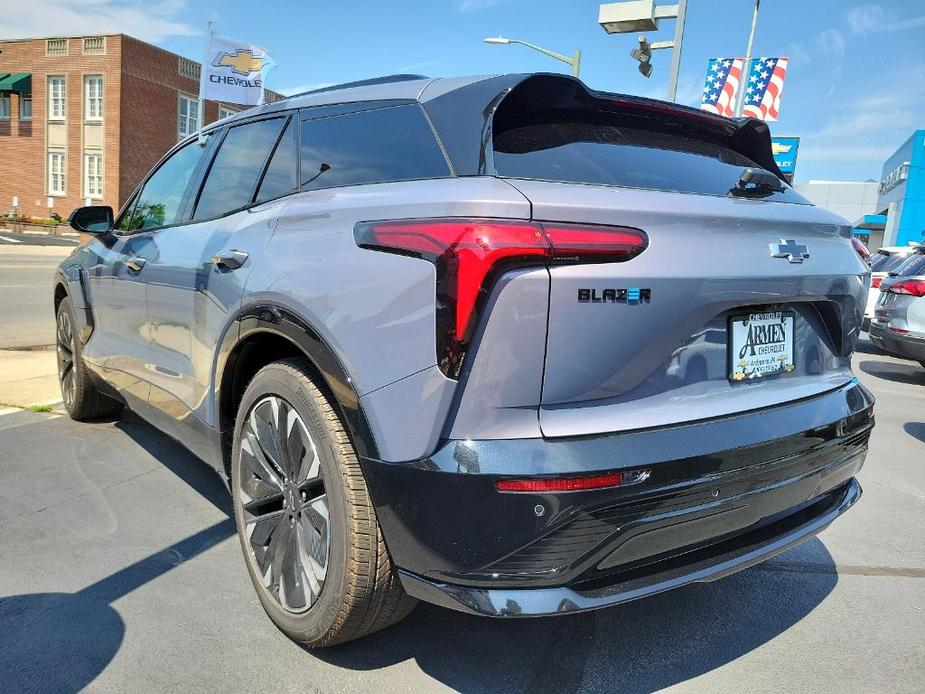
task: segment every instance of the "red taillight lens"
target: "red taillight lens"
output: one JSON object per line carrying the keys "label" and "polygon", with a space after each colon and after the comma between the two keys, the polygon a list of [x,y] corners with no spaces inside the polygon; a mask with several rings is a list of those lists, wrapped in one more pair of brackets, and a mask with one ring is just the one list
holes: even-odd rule
{"label": "red taillight lens", "polygon": [[437,271],[437,337],[438,363],[445,374],[456,378],[474,327],[480,303],[484,300],[498,271],[517,266],[572,262],[620,262],[633,258],[646,248],[648,240],[644,232],[630,228],[469,219],[426,219],[359,223],[355,229],[355,237],[359,247],[421,257],[435,264]]}
{"label": "red taillight lens", "polygon": [[623,483],[623,473],[613,473],[602,475],[583,477],[544,479],[514,479],[500,480],[496,482],[496,488],[503,492],[533,492],[537,493],[550,492],[563,492],[596,489],[618,486]]}
{"label": "red taillight lens", "polygon": [[885,291],[897,294],[910,295],[918,297],[925,296],[925,280],[903,280],[894,283],[886,287]]}
{"label": "red taillight lens", "polygon": [[856,237],[852,237],[852,244],[856,251],[859,255],[866,263],[870,264],[871,253],[867,246]]}
{"label": "red taillight lens", "polygon": [[871,280],[871,288],[875,288],[873,289],[879,288],[882,282],[883,277],[872,277]]}

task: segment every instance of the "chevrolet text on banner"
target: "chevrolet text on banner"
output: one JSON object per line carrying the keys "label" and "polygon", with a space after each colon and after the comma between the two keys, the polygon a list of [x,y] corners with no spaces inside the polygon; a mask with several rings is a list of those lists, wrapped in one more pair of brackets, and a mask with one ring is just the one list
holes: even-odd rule
{"label": "chevrolet text on banner", "polygon": [[265,73],[273,63],[264,49],[249,43],[215,35],[210,33],[201,75],[201,98],[216,101],[247,105],[258,105],[264,102],[264,83]]}
{"label": "chevrolet text on banner", "polygon": [[781,96],[789,58],[785,57],[776,58],[755,58],[751,60],[747,75],[743,80],[744,58],[715,58],[709,60],[700,109],[728,117],[735,116],[735,106],[738,89],[744,89],[744,97],[741,115],[767,121],[777,121],[779,113]]}

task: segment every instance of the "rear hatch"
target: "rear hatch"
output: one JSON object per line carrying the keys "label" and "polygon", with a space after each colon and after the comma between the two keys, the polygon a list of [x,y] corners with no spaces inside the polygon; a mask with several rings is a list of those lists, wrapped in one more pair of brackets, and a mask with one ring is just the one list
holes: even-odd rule
{"label": "rear hatch", "polygon": [[[534,221],[634,227],[647,233],[649,246],[637,257],[618,263],[551,265],[548,328],[539,426],[546,437],[573,436],[668,425],[749,411],[819,394],[847,383],[852,377],[849,360],[862,316],[867,289],[867,269],[852,246],[849,226],[840,218],[809,204],[790,187],[777,182],[766,129],[755,121],[738,123],[666,104],[584,92],[562,93],[545,84],[524,84],[503,101],[494,118],[494,169],[531,202]],[[758,186],[738,183],[745,169],[751,169]]]}

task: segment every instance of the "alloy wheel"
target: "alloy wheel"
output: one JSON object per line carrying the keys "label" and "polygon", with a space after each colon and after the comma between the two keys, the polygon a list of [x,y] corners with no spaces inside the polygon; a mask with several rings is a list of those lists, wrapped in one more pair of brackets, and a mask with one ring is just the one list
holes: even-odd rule
{"label": "alloy wheel", "polygon": [[318,598],[324,585],[331,542],[327,499],[320,461],[315,444],[302,418],[291,404],[279,396],[270,395],[255,403],[248,414],[241,431],[239,489],[243,511],[243,524],[249,552],[265,587],[275,602],[288,612],[299,613],[307,611]]}
{"label": "alloy wheel", "polygon": [[76,397],[77,383],[75,369],[75,344],[72,323],[67,309],[61,309],[58,314],[57,320],[56,345],[59,380],[61,386],[62,396],[66,407],[71,408]]}

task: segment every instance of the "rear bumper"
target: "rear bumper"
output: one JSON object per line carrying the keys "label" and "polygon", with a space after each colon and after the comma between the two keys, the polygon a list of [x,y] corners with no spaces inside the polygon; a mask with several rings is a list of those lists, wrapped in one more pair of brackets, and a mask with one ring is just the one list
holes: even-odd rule
{"label": "rear bumper", "polygon": [[880,323],[874,321],[869,328],[869,337],[874,344],[881,349],[897,356],[912,360],[925,361],[925,340],[917,337],[899,335],[892,333]]}
{"label": "rear bumper", "polygon": [[710,582],[762,562],[818,534],[859,499],[862,491],[857,481],[853,479],[818,500],[818,511],[812,507],[796,514],[785,531],[769,526],[764,533],[759,531],[722,543],[706,552],[696,553],[680,562],[658,566],[641,576],[631,576],[595,590],[583,590],[567,586],[555,588],[535,589],[476,588],[435,582],[405,571],[399,571],[406,592],[420,599],[449,608],[483,616],[539,616],[586,611],[616,605],[696,582]]}
{"label": "rear bumper", "polygon": [[[863,463],[873,419],[871,394],[855,381],[835,391],[797,403],[708,422],[627,434],[552,440],[451,441],[429,459],[396,465],[363,459],[363,467],[389,550],[409,594],[455,609],[492,616],[554,614],[616,604],[692,582],[712,580],[764,560],[816,534],[856,501],[861,491],[854,478]],[[505,477],[576,475],[604,470],[642,470],[650,473],[645,481],[631,486],[567,493],[499,493],[494,482]]]}

